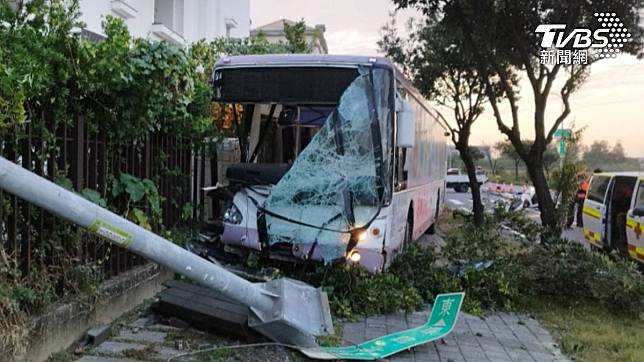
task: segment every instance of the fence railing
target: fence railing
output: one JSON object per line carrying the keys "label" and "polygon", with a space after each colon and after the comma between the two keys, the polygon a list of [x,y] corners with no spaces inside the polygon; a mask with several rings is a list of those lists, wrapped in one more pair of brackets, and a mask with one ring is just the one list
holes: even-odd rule
{"label": "fence railing", "polygon": [[[122,172],[153,180],[157,186],[162,200],[162,222],[165,227],[173,227],[181,220],[182,206],[192,201],[193,184],[192,167],[195,161],[191,148],[190,140],[180,139],[174,136],[155,133],[149,135],[143,142],[115,146],[107,143],[106,132],[89,129],[80,118],[75,124],[55,126],[48,124],[39,126],[40,131],[35,131],[31,124],[26,124],[20,135],[10,134],[0,141],[0,155],[17,163],[41,176],[54,180],[58,175],[70,179],[76,191],[88,188],[95,190],[105,197],[109,189],[108,182]],[[130,269],[144,261],[137,256],[86,233],[43,210],[27,202],[0,190],[0,246],[12,260],[16,260],[23,274],[28,274],[34,265],[57,265],[59,252],[56,248],[75,248],[64,252],[74,255],[75,262],[86,264],[91,263],[101,266],[108,277]],[[71,243],[59,238],[80,239],[80,242]],[[61,225],[66,225],[65,235],[59,235]],[[58,243],[52,243],[53,238],[58,238]]]}

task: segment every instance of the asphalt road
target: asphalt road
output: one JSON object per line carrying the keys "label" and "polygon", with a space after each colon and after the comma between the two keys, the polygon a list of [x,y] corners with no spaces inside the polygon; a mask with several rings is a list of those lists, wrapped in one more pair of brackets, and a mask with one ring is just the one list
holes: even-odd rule
{"label": "asphalt road", "polygon": [[[445,201],[445,205],[451,209],[465,208],[471,211],[472,207],[472,196],[470,192],[464,193],[458,193],[449,188],[446,193]],[[574,223],[571,228],[563,231],[562,236],[570,240],[575,240],[580,242],[585,245],[587,245],[583,238],[583,229],[578,227]],[[495,201],[501,199],[502,197],[494,193],[492,193],[482,190],[482,197],[484,205],[487,205],[491,208]],[[526,213],[527,216],[537,222],[540,222],[540,214],[538,208],[529,208]]]}

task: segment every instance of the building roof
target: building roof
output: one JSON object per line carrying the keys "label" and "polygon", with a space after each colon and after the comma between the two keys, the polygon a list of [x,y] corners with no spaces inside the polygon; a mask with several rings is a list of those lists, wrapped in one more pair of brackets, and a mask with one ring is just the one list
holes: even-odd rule
{"label": "building roof", "polygon": [[[283,18],[250,30],[250,36],[257,36],[260,32],[268,37],[275,36],[285,36],[284,27],[284,23],[292,26],[296,24],[296,22],[285,18]],[[328,48],[324,35],[326,29],[325,25],[318,24],[312,27],[305,24],[305,28],[304,35],[313,37],[317,39],[323,51],[327,54]]]}
{"label": "building roof", "polygon": [[307,54],[270,54],[268,55],[248,55],[223,57],[216,63],[215,67],[229,67],[252,66],[262,65],[273,66],[283,66],[287,65],[304,66],[321,65],[319,66],[334,65],[339,65],[352,66],[361,64],[372,65],[393,70],[394,66],[390,60],[384,57],[352,55]]}
{"label": "building roof", "polygon": [[[255,35],[260,32],[263,32],[264,34],[271,35],[275,34],[276,35],[284,33],[284,22],[291,26],[296,24],[296,22],[288,19],[282,18],[284,19],[279,19],[267,24],[258,27],[251,30],[251,35]],[[311,27],[305,24],[305,34],[313,34],[320,30],[323,32],[326,30],[324,25],[316,25],[315,27]]]}

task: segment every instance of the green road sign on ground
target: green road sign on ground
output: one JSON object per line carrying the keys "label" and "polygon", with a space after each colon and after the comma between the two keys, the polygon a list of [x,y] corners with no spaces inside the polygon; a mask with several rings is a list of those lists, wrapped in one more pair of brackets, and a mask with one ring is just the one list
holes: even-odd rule
{"label": "green road sign on ground", "polygon": [[422,326],[383,336],[354,346],[340,347],[330,347],[306,349],[301,349],[301,352],[311,358],[320,359],[372,360],[384,358],[413,347],[433,341],[443,337],[450,333],[455,326],[464,296],[463,292],[438,295],[436,299],[427,322]]}

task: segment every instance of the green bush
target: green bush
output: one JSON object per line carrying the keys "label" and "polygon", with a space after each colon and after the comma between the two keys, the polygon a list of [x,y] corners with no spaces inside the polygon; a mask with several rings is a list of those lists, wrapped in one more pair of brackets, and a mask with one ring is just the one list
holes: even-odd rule
{"label": "green bush", "polygon": [[516,309],[520,301],[520,291],[518,281],[514,274],[506,270],[504,261],[500,260],[487,269],[477,269],[471,268],[467,269],[458,279],[460,283],[460,290],[465,291],[466,295],[463,308],[464,310],[476,315],[480,315],[489,310],[499,310],[508,311]]}
{"label": "green bush", "polygon": [[559,240],[546,247],[542,246],[536,247],[529,253],[517,256],[509,268],[519,275],[522,296],[529,298],[541,297],[550,299],[565,305],[574,305],[580,303],[588,303],[601,306],[615,313],[625,314],[644,319],[644,278],[634,263],[616,255],[610,255],[586,250],[579,243],[563,240]]}
{"label": "green bush", "polygon": [[[329,293],[331,306],[335,317],[354,318],[358,316],[413,310],[425,302],[432,302],[438,293],[461,291],[466,293],[463,309],[468,312],[479,315],[491,310],[506,310],[528,309],[535,300],[551,300],[560,304],[573,306],[582,303],[601,306],[613,312],[644,318],[644,279],[634,264],[617,256],[590,252],[577,243],[564,240],[552,240],[544,244],[527,246],[505,239],[499,232],[499,225],[495,219],[490,219],[482,226],[477,228],[467,222],[452,228],[440,253],[415,244],[409,246],[396,260],[386,273],[370,274],[355,266],[341,266],[321,267],[305,276],[306,281],[322,287]],[[489,263],[475,265],[478,260]]]}
{"label": "green bush", "polygon": [[424,248],[416,244],[413,244],[406,248],[404,253],[395,260],[388,272],[398,276],[402,280],[408,281],[418,292],[422,297],[424,301],[432,301],[436,295],[444,292],[457,291],[460,287],[458,281],[447,269],[444,265],[439,265],[436,260],[437,255],[431,248]]}
{"label": "green bush", "polygon": [[304,276],[307,281],[321,287],[328,293],[331,309],[336,317],[347,319],[353,319],[361,316],[388,313],[400,310],[410,312],[418,308],[422,303],[423,299],[417,290],[405,280],[392,273],[385,273],[371,274],[356,265],[343,265],[323,266],[318,268],[313,272]]}
{"label": "green bush", "polygon": [[437,255],[432,249],[412,244],[396,260],[387,272],[371,274],[356,265],[338,265],[319,268],[305,276],[306,281],[322,288],[328,293],[333,314],[340,318],[352,319],[361,316],[390,313],[397,311],[409,312],[419,308],[423,303],[432,302],[438,294],[457,291],[466,291],[463,309],[469,312],[479,314],[491,309],[508,310],[515,307],[518,299],[518,290],[515,279],[502,268],[498,268],[494,265],[486,269],[480,269],[464,267],[461,273],[450,271],[445,263],[436,259]]}
{"label": "green bush", "polygon": [[444,237],[445,241],[445,245],[441,250],[441,257],[449,261],[475,261],[487,259],[493,259],[511,253],[515,247],[511,244],[504,240],[502,236],[499,232],[499,225],[492,219],[487,217],[483,225],[479,227],[470,222],[466,222],[453,229]]}
{"label": "green bush", "polygon": [[644,279],[635,264],[620,256],[588,251],[578,242],[558,238],[549,240],[545,243],[528,246],[518,244],[502,237],[499,231],[499,222],[508,223],[534,241],[539,239],[541,228],[521,213],[497,211],[480,229],[468,223],[456,227],[445,237],[446,243],[442,255],[447,263],[488,260],[493,263],[488,269],[466,269],[458,278],[458,287],[466,293],[464,309],[473,312],[483,312],[488,309],[507,310],[529,307],[533,300],[544,298],[566,305],[585,303],[602,306],[616,313],[623,313],[644,318]]}

